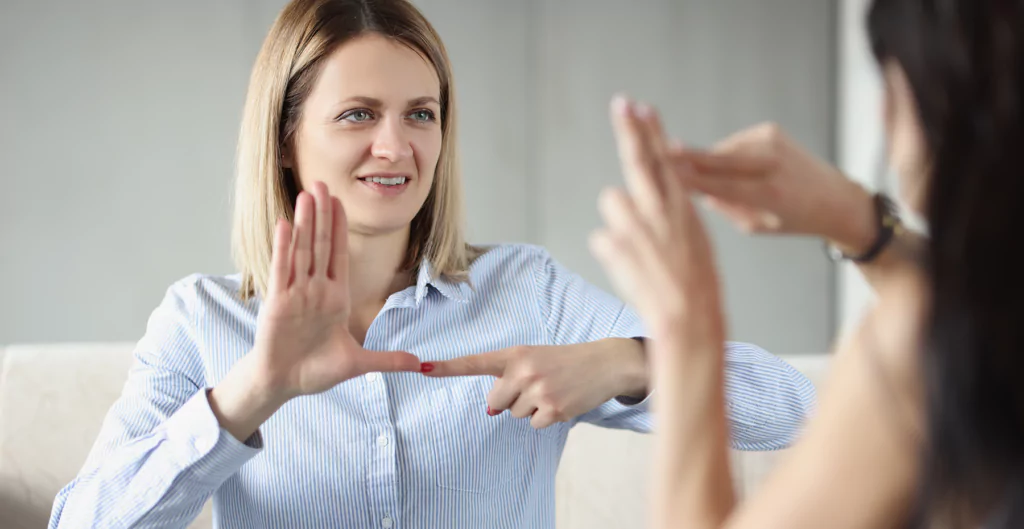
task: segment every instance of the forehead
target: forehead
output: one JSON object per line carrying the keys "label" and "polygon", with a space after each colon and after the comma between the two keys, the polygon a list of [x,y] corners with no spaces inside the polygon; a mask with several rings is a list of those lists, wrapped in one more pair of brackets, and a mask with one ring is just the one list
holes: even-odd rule
{"label": "forehead", "polygon": [[354,38],[340,46],[326,58],[310,98],[329,103],[353,97],[372,97],[393,104],[404,103],[409,100],[428,96],[440,99],[440,83],[436,70],[424,56],[403,43],[375,34],[368,34]]}

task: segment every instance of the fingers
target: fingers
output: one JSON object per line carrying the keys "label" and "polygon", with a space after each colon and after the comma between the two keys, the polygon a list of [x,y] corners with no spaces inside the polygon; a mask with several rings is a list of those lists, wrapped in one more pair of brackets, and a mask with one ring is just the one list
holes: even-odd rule
{"label": "fingers", "polygon": [[[692,171],[692,166],[684,163],[674,163],[671,158],[673,154],[682,151],[684,148],[681,142],[673,141],[667,145],[664,155],[664,167],[663,172],[665,176],[663,186],[665,192],[666,210],[669,214],[678,214],[680,208],[688,208],[692,207],[688,190],[685,185],[688,176]],[[667,222],[678,222],[671,219]]]}
{"label": "fingers", "polygon": [[314,201],[311,195],[303,191],[299,193],[296,201],[295,222],[292,239],[291,254],[293,281],[295,285],[302,286],[308,283],[312,264],[312,235],[314,227]]}
{"label": "fingers", "polygon": [[664,206],[640,212],[646,217],[652,229],[659,237],[667,237],[675,229],[679,229],[680,223],[689,221],[690,213],[685,210],[693,208],[683,184],[683,176],[693,168],[684,163],[671,163],[670,154],[682,150],[682,144],[677,141],[669,142],[657,112],[651,111],[640,116],[646,132],[645,137],[653,156],[657,159],[655,176],[662,194],[661,202]]}
{"label": "fingers", "polygon": [[360,374],[374,372],[419,372],[421,363],[418,358],[410,353],[402,351],[364,351],[365,354],[360,354]]}
{"label": "fingers", "polygon": [[636,203],[623,190],[607,189],[599,197],[599,211],[608,229],[605,241],[597,240],[598,251],[602,252],[604,260],[611,263],[621,273],[626,272],[626,265],[631,270],[635,270],[643,263],[648,263],[658,258],[652,227],[642,216]]}
{"label": "fingers", "polygon": [[740,229],[749,233],[780,230],[782,226],[781,217],[773,211],[778,210],[777,192],[772,184],[766,180],[756,179],[738,179],[723,177],[695,175],[684,177],[685,184],[690,188],[705,195],[703,203],[709,208],[725,216]]}
{"label": "fingers", "polygon": [[616,292],[628,303],[635,305],[638,300],[638,296],[635,271],[637,267],[635,255],[627,242],[619,239],[617,234],[607,229],[600,229],[593,232],[588,241],[590,250],[605,270]]}
{"label": "fingers", "polygon": [[[553,408],[539,408],[529,399],[523,395],[519,395],[511,405],[507,408],[510,415],[516,418],[529,418],[532,427],[536,429],[543,429],[560,422],[556,412]],[[498,416],[506,410],[499,410],[489,405],[487,411],[490,416]]]}
{"label": "fingers", "polygon": [[622,171],[628,188],[636,200],[639,207],[644,210],[660,209],[660,192],[656,176],[658,162],[646,138],[645,130],[629,101],[622,97],[616,97],[612,104],[612,120]]}
{"label": "fingers", "polygon": [[710,195],[704,197],[703,203],[709,208],[716,211],[728,219],[740,230],[749,233],[754,233],[778,230],[781,226],[781,221],[779,217],[771,212],[758,210],[748,206],[727,202]]}
{"label": "fingers", "polygon": [[326,278],[332,250],[332,231],[334,226],[333,211],[333,202],[324,183],[317,181],[312,187],[312,192],[315,204],[315,217],[312,250],[312,275],[319,278]]}
{"label": "fingers", "polygon": [[347,284],[348,280],[349,260],[348,256],[347,237],[348,233],[347,226],[347,219],[341,201],[336,197],[331,197],[333,226],[332,233],[333,237],[332,250],[330,256],[330,262],[328,266],[328,278],[341,281]]}
{"label": "fingers", "polygon": [[668,143],[665,137],[664,129],[658,113],[652,108],[644,103],[638,106],[637,115],[641,136],[645,149],[651,158],[654,171],[651,176],[655,181],[655,186],[664,194],[667,174],[665,165],[668,148]]}
{"label": "fingers", "polygon": [[[522,393],[518,393],[510,405],[506,408],[512,417],[519,418],[530,418],[531,426],[537,429],[545,428],[552,425],[560,421],[556,410],[549,406],[538,406],[538,401],[526,392]],[[491,399],[489,395],[488,401],[489,405],[488,412],[491,415],[500,415],[505,409],[498,409],[490,405]]]}
{"label": "fingers", "polygon": [[598,199],[598,209],[607,226],[613,231],[619,233],[631,233],[644,232],[649,228],[643,220],[633,199],[620,189],[608,188],[601,192]]}
{"label": "fingers", "polygon": [[501,412],[510,408],[520,395],[520,387],[515,383],[503,378],[498,378],[495,382],[493,387],[487,398],[487,402],[490,412],[495,415],[500,414]]}
{"label": "fingers", "polygon": [[506,349],[465,356],[445,361],[431,362],[433,370],[423,373],[427,376],[434,377],[476,376],[485,375],[499,377],[503,375],[508,361]]}
{"label": "fingers", "polygon": [[290,258],[292,228],[286,219],[278,219],[275,229],[273,242],[271,267],[268,285],[268,293],[278,293],[288,288],[291,276],[291,263]]}
{"label": "fingers", "polygon": [[516,418],[525,418],[533,416],[538,410],[535,400],[530,398],[526,395],[520,394],[519,396],[508,408],[511,415]]}
{"label": "fingers", "polygon": [[684,162],[688,163],[694,167],[698,173],[735,177],[755,177],[764,176],[777,168],[779,164],[778,158],[767,154],[735,150],[711,152],[691,149],[678,149],[670,154],[670,158],[674,163]]}
{"label": "fingers", "polygon": [[750,205],[760,204],[766,199],[764,191],[765,187],[763,179],[732,178],[725,176],[718,176],[706,175],[695,172],[681,175],[685,184],[692,189],[707,195],[713,196],[723,201],[735,204]]}
{"label": "fingers", "polygon": [[545,409],[540,409],[531,416],[531,426],[536,429],[543,429],[561,421],[558,421],[553,411]]}

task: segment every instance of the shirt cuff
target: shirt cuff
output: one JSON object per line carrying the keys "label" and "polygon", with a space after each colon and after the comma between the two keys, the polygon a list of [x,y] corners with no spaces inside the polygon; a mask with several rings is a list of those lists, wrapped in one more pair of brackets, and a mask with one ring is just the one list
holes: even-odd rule
{"label": "shirt cuff", "polygon": [[239,441],[220,425],[210,405],[208,398],[209,388],[198,392],[164,423],[165,441],[175,448],[176,458],[182,472],[187,471],[198,481],[211,485],[217,486],[239,470],[242,466],[263,449],[263,438],[258,430],[243,443]]}
{"label": "shirt cuff", "polygon": [[[643,398],[639,398],[624,396],[617,396],[613,400],[627,409],[644,406],[645,404],[649,404],[651,397],[651,393],[650,392]],[[623,336],[618,336],[618,338],[628,338],[639,342],[644,346],[647,339],[638,328],[632,329]]]}
{"label": "shirt cuff", "polygon": [[648,409],[651,401],[653,392],[649,392],[644,398],[640,399],[632,397],[622,396],[617,397],[611,401],[621,406],[624,410],[629,409]]}

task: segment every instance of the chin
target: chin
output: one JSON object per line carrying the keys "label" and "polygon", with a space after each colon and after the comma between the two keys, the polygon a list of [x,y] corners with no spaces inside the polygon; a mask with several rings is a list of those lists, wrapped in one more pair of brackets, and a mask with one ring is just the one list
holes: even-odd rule
{"label": "chin", "polygon": [[401,231],[409,228],[413,217],[408,215],[396,216],[369,215],[365,216],[359,216],[351,215],[348,220],[349,226],[349,231],[369,236],[381,236]]}

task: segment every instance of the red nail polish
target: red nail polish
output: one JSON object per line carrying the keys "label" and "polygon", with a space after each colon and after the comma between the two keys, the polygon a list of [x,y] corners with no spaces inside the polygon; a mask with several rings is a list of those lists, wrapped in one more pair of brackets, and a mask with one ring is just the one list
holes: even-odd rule
{"label": "red nail polish", "polygon": [[421,363],[421,372],[424,373],[428,373],[434,370],[434,365],[430,363]]}
{"label": "red nail polish", "polygon": [[493,414],[492,410],[488,405],[487,409],[487,413],[489,416],[493,416]]}

